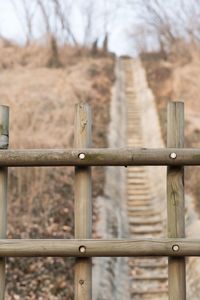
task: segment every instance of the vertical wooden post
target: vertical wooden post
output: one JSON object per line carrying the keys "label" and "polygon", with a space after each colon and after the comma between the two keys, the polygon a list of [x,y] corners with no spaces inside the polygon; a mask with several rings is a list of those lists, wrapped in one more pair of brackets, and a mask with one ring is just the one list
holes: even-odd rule
{"label": "vertical wooden post", "polygon": [[[167,172],[167,181],[168,223],[168,238],[185,238],[185,224],[184,189],[184,167],[180,166],[180,167],[169,166]],[[184,147],[184,104],[181,102],[172,102],[168,104],[168,112],[167,135],[167,147],[176,148]],[[186,300],[186,285],[185,262],[185,258],[180,258],[170,257],[168,261],[169,289],[169,300]],[[176,159],[176,152],[170,154],[171,159]],[[177,251],[179,247],[175,246],[175,250]]]}
{"label": "vertical wooden post", "polygon": [[[6,238],[7,220],[7,168],[0,167],[0,172],[0,238]],[[0,105],[0,149],[6,149],[8,148],[9,138],[9,108],[5,106]],[[5,258],[0,257],[0,300],[4,300],[5,288]]]}
{"label": "vertical wooden post", "polygon": [[[77,239],[87,239],[92,237],[92,212],[91,179],[91,167],[76,167],[75,170],[75,237]],[[77,258],[75,266],[75,300],[92,300],[92,262],[91,258]],[[75,127],[75,148],[84,148],[91,147],[91,112],[90,107],[86,104],[79,104],[76,106]],[[80,153],[79,156],[80,160],[85,158],[84,153]],[[83,252],[87,251],[84,246],[79,250]]]}

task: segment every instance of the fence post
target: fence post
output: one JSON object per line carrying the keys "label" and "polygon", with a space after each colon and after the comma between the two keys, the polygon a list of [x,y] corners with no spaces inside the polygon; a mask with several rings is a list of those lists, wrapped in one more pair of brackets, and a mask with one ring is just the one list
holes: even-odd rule
{"label": "fence post", "polygon": [[[0,238],[6,238],[7,216],[7,168],[5,167],[1,167],[0,170]],[[6,106],[0,105],[0,150],[2,149],[6,149],[8,148],[9,136],[9,108]],[[4,300],[5,288],[5,258],[1,257],[0,260],[0,300]]]}
{"label": "fence post", "polygon": [[[75,167],[75,210],[74,208],[75,215],[75,239],[87,239],[92,237],[92,207],[91,184],[91,167]],[[77,258],[75,266],[75,300],[92,300],[92,262],[91,258]],[[75,148],[84,148],[91,147],[91,112],[90,107],[86,104],[76,104],[75,127],[75,141],[74,139]],[[79,156],[80,160],[84,159],[84,153],[80,153]],[[83,244],[80,250],[82,252],[87,251]]]}
{"label": "fence post", "polygon": [[[168,227],[168,238],[185,238],[185,230],[184,185],[184,166],[169,166],[167,170],[167,195]],[[184,147],[184,103],[180,102],[172,102],[168,104],[167,137],[167,147],[176,148]],[[186,285],[185,262],[185,258],[179,257],[181,258],[169,257],[168,261],[169,295],[169,300],[186,300]],[[170,154],[170,159],[176,159],[176,152]],[[178,245],[174,245],[174,251],[178,251]]]}

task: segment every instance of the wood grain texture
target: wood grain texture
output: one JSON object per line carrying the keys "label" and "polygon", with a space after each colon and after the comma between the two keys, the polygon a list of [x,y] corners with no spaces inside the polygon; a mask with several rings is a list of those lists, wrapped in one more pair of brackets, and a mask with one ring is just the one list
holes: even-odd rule
{"label": "wood grain texture", "polygon": [[[115,149],[110,148],[92,149],[87,149],[79,147],[76,149],[32,149],[16,150],[0,150],[0,166],[14,166],[18,167],[35,166],[140,166],[144,165],[155,166],[164,165],[179,166],[200,165],[200,149],[192,149],[174,148],[162,149],[126,148]],[[85,153],[85,158],[80,160],[79,156],[80,153]],[[174,159],[170,158],[170,153],[176,153],[176,158]]]}
{"label": "wood grain texture", "polygon": [[[160,256],[167,256],[179,258],[185,256],[200,256],[200,239],[191,239],[169,238],[161,238],[159,239],[125,239],[113,240],[115,239],[107,240],[77,239],[71,239],[67,240],[61,239],[7,239],[0,239],[0,256],[11,257],[82,257],[84,262],[86,257],[132,257],[153,256],[151,257]],[[79,250],[82,245],[86,250],[83,254]],[[173,251],[173,246],[178,246],[178,251]]]}
{"label": "wood grain texture", "polygon": [[[181,238],[185,237],[185,212],[184,189],[184,170],[183,166],[169,166],[167,172],[167,199],[168,221],[168,238]],[[168,104],[167,136],[167,147],[171,147],[184,148],[184,104],[180,102],[172,102]],[[175,258],[169,257],[168,263],[169,297],[170,300],[182,300],[186,299],[186,283],[185,262],[185,258]]]}
{"label": "wood grain texture", "polygon": [[[0,238],[6,238],[7,222],[7,168],[5,167],[0,167]],[[0,151],[2,151],[2,149],[6,149],[8,147],[9,137],[9,108],[5,106],[0,106]],[[4,257],[0,257],[0,300],[4,300],[5,288],[5,276],[6,278],[5,270],[5,266],[6,262]]]}
{"label": "wood grain texture", "polygon": [[[91,238],[92,234],[92,207],[91,184],[91,168],[86,166],[77,166],[75,169],[75,183],[74,187],[75,191],[75,208],[74,212],[75,222],[75,239],[82,238]],[[80,258],[82,257],[76,259],[75,270],[75,300],[92,300],[92,263],[91,258]],[[90,107],[86,104],[79,104],[76,106],[75,127],[75,131],[74,144],[75,148],[86,148],[91,147],[91,112]]]}

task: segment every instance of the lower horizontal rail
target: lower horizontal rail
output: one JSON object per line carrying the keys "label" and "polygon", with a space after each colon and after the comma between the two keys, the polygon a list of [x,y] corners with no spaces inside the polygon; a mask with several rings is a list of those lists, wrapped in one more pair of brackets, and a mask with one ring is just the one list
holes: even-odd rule
{"label": "lower horizontal rail", "polygon": [[0,257],[46,257],[50,256],[63,257],[119,257],[126,256],[126,257],[141,256],[200,256],[200,239],[172,239],[167,238],[165,239],[148,239],[116,240],[65,240],[53,239],[39,240],[33,239],[29,240],[13,239],[0,239]]}
{"label": "lower horizontal rail", "polygon": [[16,150],[0,150],[0,166],[8,166],[6,167],[15,166],[19,167],[26,166],[125,166],[150,165],[154,166],[159,165],[200,165],[200,149],[186,149],[182,148],[176,149],[171,148],[163,149],[126,148],[118,149],[69,149],[68,150],[62,149],[54,149]]}

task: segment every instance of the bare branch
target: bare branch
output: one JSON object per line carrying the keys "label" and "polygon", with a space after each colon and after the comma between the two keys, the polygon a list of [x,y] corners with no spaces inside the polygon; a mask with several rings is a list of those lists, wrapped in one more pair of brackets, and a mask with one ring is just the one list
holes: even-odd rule
{"label": "bare branch", "polygon": [[15,0],[10,0],[10,2],[13,7],[20,24],[21,24],[22,28],[25,33],[26,37],[26,42],[28,45],[33,38],[33,21],[36,11],[36,3],[34,0],[30,2],[31,1],[21,0],[23,11],[24,12],[20,12]]}

